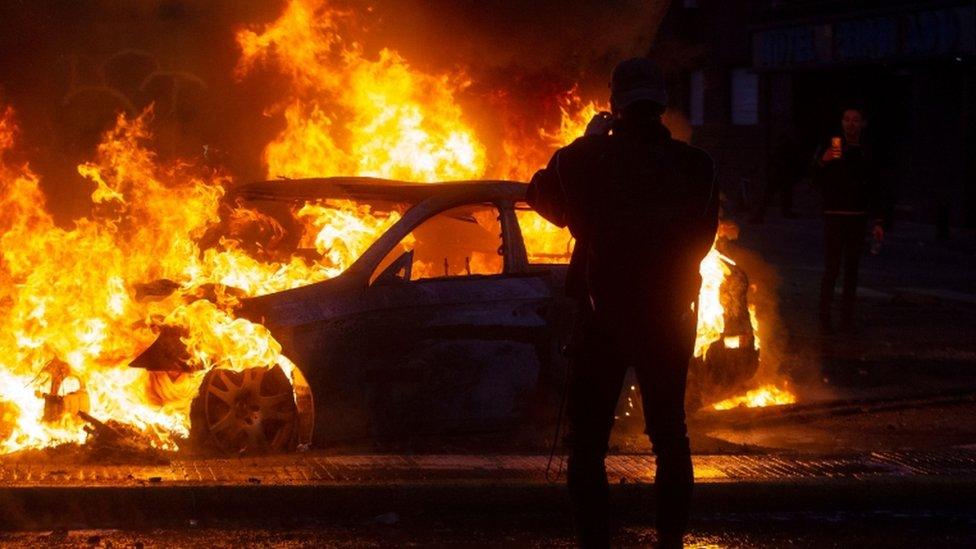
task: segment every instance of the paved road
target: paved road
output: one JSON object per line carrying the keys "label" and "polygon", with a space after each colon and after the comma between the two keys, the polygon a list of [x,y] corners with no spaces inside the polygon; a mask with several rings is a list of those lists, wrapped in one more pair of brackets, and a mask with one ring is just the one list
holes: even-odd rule
{"label": "paved road", "polygon": [[[31,548],[48,546],[153,548],[168,547],[234,548],[248,546],[271,547],[364,547],[439,546],[466,547],[573,547],[569,524],[550,520],[543,516],[513,516],[488,523],[474,519],[463,521],[444,521],[435,516],[383,515],[352,522],[317,522],[288,526],[236,528],[232,526],[205,526],[186,524],[176,528],[132,530],[62,530],[0,534],[0,542],[4,547]],[[696,517],[686,541],[686,547],[711,549],[788,547],[805,548],[870,548],[971,547],[976,545],[976,519],[972,513],[919,512],[702,514]],[[630,521],[620,528],[614,538],[615,547],[648,547],[655,539],[655,533],[646,522]]]}

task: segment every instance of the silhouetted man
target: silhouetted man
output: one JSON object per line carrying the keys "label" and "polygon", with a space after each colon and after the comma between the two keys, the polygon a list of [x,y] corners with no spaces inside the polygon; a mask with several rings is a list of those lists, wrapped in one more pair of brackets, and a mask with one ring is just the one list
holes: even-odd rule
{"label": "silhouetted man", "polygon": [[863,135],[867,122],[864,112],[854,107],[843,111],[841,123],[843,136],[833,137],[830,143],[822,147],[816,155],[814,183],[821,189],[825,232],[825,268],[821,283],[819,309],[821,328],[827,332],[831,331],[831,309],[835,285],[843,263],[844,270],[842,300],[842,327],[846,330],[853,330],[853,313],[858,282],[858,267],[864,244],[867,222],[870,214],[874,219],[873,235],[879,242],[883,237],[879,169],[872,148],[864,142]]}
{"label": "silhouetted man", "polygon": [[692,466],[685,422],[684,399],[688,363],[693,351],[695,319],[691,306],[700,288],[699,264],[715,237],[718,195],[714,187],[712,161],[705,152],[674,140],[661,122],[667,97],[661,72],[647,59],[638,58],[621,62],[613,72],[611,87],[611,114],[603,113],[592,120],[584,136],[555,153],[547,167],[534,175],[528,193],[529,203],[553,224],[569,227],[577,242],[566,281],[569,293],[579,301],[583,322],[581,336],[572,349],[568,408],[570,453],[568,481],[579,542],[586,547],[609,546],[608,486],[604,462],[617,403],[627,368],[634,365],[644,404],[646,430],[657,458],[656,491],[658,506],[657,527],[661,547],[679,547],[688,521],[693,480]]}

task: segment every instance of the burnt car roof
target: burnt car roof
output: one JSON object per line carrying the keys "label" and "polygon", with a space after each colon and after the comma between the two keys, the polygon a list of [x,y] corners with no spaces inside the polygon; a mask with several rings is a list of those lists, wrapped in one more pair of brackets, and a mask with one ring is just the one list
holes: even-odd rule
{"label": "burnt car roof", "polygon": [[289,179],[267,181],[244,184],[230,189],[227,199],[240,198],[246,200],[291,201],[323,199],[348,199],[356,201],[382,201],[418,203],[430,197],[441,194],[465,193],[477,200],[510,199],[518,200],[523,198],[527,185],[521,182],[498,180],[474,180],[418,183],[367,177],[331,177],[327,178]]}

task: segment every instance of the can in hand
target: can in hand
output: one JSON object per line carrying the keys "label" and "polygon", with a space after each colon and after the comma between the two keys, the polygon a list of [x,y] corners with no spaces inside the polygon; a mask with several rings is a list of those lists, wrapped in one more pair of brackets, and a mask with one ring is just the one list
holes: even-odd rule
{"label": "can in hand", "polygon": [[842,157],[842,141],[841,137],[836,136],[831,138],[831,147],[834,158],[838,158],[838,159]]}

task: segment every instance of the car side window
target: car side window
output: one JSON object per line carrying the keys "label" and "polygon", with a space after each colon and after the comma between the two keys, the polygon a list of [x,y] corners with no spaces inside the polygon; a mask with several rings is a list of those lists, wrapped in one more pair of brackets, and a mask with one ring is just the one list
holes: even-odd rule
{"label": "car side window", "polygon": [[396,278],[414,280],[482,275],[496,275],[504,272],[503,243],[499,210],[492,204],[477,204],[457,207],[441,212],[424,221],[394,247],[379,265],[373,275],[374,280],[396,261]]}

